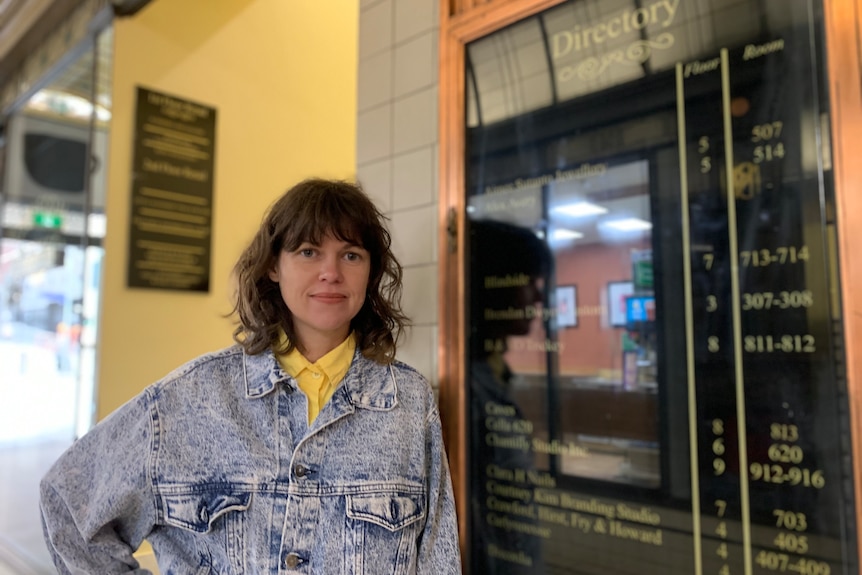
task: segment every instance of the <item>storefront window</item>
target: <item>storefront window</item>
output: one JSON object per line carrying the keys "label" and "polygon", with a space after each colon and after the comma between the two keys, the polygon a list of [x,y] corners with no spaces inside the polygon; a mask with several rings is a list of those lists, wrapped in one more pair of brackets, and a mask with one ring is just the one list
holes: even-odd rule
{"label": "storefront window", "polygon": [[95,357],[105,218],[105,176],[107,155],[107,130],[111,107],[110,81],[112,44],[111,31],[101,33],[89,48],[43,89],[34,94],[23,107],[9,117],[6,125],[0,232],[0,443],[0,573],[9,568],[18,573],[55,573],[42,538],[38,501],[38,483],[56,457],[92,425],[94,416]]}

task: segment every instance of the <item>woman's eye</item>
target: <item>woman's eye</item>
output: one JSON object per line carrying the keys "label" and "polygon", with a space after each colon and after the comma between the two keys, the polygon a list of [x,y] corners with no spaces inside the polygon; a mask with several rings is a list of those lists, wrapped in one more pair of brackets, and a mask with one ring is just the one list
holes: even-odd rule
{"label": "woman's eye", "polygon": [[366,255],[364,252],[356,251],[358,252],[346,252],[345,257],[348,261],[355,262],[359,262],[364,260]]}
{"label": "woman's eye", "polygon": [[310,248],[307,248],[299,250],[299,254],[303,256],[304,257],[312,257],[314,254],[314,250]]}

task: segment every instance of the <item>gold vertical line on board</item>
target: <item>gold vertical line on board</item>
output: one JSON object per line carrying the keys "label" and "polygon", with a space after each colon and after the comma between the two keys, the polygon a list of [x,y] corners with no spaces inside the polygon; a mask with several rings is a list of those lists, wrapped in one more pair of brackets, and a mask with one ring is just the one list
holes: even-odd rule
{"label": "gold vertical line on board", "polygon": [[730,108],[730,89],[728,49],[722,48],[721,54],[722,109],[724,128],[725,150],[726,187],[728,215],[729,252],[730,260],[733,343],[736,397],[738,444],[739,453],[741,517],[743,543],[744,571],[745,575],[752,575],[750,509],[747,450],[746,419],[742,357],[741,316],[740,309],[737,228],[733,171],[733,147]]}
{"label": "gold vertical line on board", "polygon": [[696,389],[695,383],[693,317],[691,266],[690,230],[687,175],[686,129],[682,62],[677,62],[676,67],[676,87],[680,176],[680,192],[681,206],[684,295],[685,315],[686,359],[688,394],[688,405],[692,514],[692,527],[694,554],[694,575],[702,575],[701,507],[700,500]]}

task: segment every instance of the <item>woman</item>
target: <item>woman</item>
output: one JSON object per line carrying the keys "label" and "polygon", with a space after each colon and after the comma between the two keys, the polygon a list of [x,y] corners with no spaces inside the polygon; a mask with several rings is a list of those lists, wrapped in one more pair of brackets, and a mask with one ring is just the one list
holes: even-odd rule
{"label": "woman", "polygon": [[271,207],[256,235],[235,266],[238,287],[234,309],[239,321],[233,347],[197,358],[153,384],[78,440],[43,478],[41,506],[46,539],[60,573],[142,573],[131,553],[146,539],[151,542],[163,575],[220,574],[461,573],[454,502],[435,398],[426,380],[417,371],[395,360],[396,341],[407,320],[400,309],[401,268],[391,251],[383,216],[358,186],[343,182],[312,179],[294,186]]}

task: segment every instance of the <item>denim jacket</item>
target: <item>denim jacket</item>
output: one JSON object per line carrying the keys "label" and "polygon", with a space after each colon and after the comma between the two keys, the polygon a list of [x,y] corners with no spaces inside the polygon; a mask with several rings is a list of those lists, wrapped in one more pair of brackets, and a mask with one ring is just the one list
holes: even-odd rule
{"label": "denim jacket", "polygon": [[146,539],[152,544],[162,575],[342,574],[461,574],[454,500],[435,398],[425,378],[399,361],[385,367],[365,358],[357,351],[347,375],[312,424],[307,424],[307,400],[269,352],[251,357],[236,346],[192,360],[133,398],[72,445],[41,481],[41,509],[46,540],[59,573],[107,575],[123,573],[145,574],[131,554]]}

